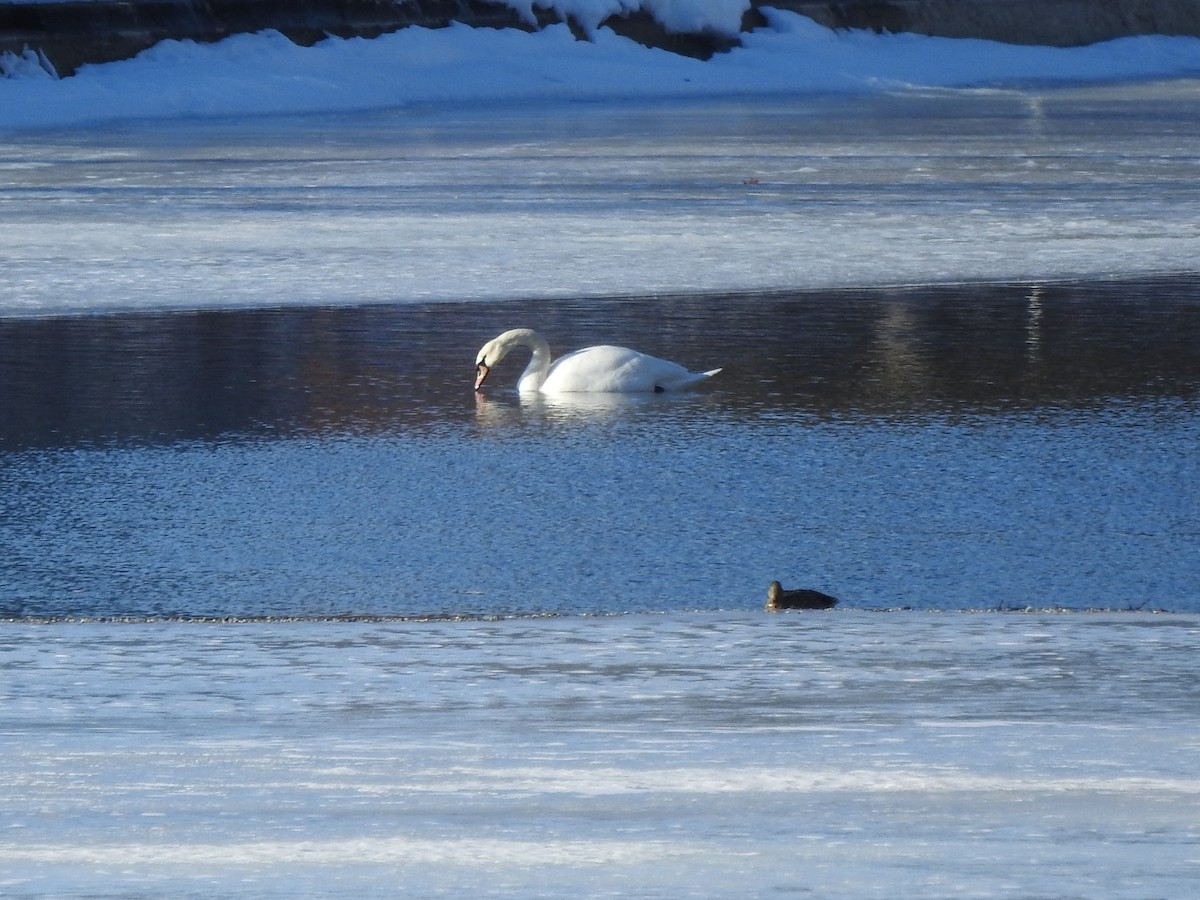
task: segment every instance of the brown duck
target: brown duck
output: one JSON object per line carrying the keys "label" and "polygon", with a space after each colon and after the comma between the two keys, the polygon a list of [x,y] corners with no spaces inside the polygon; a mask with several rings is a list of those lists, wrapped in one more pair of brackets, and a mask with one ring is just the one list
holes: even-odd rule
{"label": "brown duck", "polygon": [[805,589],[784,590],[779,581],[772,581],[769,586],[765,608],[768,612],[786,609],[829,609],[835,606],[839,601],[835,598],[815,590]]}

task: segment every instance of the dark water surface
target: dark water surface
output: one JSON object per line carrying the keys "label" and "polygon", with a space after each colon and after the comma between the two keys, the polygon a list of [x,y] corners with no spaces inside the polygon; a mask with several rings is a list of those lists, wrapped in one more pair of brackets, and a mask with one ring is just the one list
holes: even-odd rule
{"label": "dark water surface", "polygon": [[[1200,611],[1200,463],[1200,281],[1190,276],[1086,283],[948,286],[811,293],[226,311],[0,320],[0,616],[104,616],[417,615],[742,608],[760,605],[767,580],[821,587],[851,606],[1145,608]],[[474,355],[483,341],[516,324],[537,327],[558,353],[593,343],[622,343],[698,368],[725,367],[711,385],[682,396],[521,401],[513,388],[524,361],[511,356],[478,396],[471,391]]]}

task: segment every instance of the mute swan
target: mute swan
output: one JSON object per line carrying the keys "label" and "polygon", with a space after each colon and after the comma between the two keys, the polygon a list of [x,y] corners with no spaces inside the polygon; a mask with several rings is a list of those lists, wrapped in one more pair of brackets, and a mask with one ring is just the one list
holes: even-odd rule
{"label": "mute swan", "polygon": [[552,362],[548,342],[539,333],[527,328],[517,328],[505,332],[484,345],[477,356],[475,390],[479,390],[493,367],[518,346],[531,349],[532,357],[517,385],[521,393],[539,392],[550,394],[580,392],[660,392],[680,389],[715,375],[720,369],[696,374],[677,364],[625,348],[612,346],[594,346],[572,352]]}
{"label": "mute swan", "polygon": [[817,591],[806,589],[784,590],[779,581],[772,581],[769,586],[765,608],[768,612],[783,609],[830,609],[838,603],[837,599]]}

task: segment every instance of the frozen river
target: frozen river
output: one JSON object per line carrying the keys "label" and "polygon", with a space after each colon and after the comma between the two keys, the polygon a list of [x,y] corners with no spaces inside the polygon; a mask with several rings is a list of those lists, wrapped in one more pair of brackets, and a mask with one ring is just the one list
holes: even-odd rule
{"label": "frozen river", "polygon": [[475,622],[82,625],[6,628],[0,640],[5,715],[0,889],[8,897],[412,896],[737,898],[795,893],[829,897],[1189,897],[1199,869],[1197,818],[1197,617],[1141,614],[855,613],[687,613]]}
{"label": "frozen river", "polygon": [[492,108],[422,107],[368,114],[113,125],[70,131],[16,133],[0,153],[0,221],[5,222],[5,315],[30,315],[127,310],[587,297],[987,280],[1012,281],[1118,274],[1193,271],[1200,251],[1199,81],[1049,90],[928,90],[866,96],[630,103],[518,104]]}
{"label": "frozen river", "polygon": [[[124,123],[8,134],[0,157],[4,284],[0,318],[0,749],[0,893],[10,897],[461,896],[1189,897],[1200,874],[1198,747],[1200,343],[1200,92],[1191,80],[1054,89],[918,90],[834,98],[424,107],[363,114]],[[616,342],[722,374],[690,395],[592,402],[522,401],[513,390],[520,361],[499,366],[480,395],[470,389],[480,344],[516,324],[540,328],[557,351]],[[833,613],[766,615],[759,610],[771,578],[840,596]]]}

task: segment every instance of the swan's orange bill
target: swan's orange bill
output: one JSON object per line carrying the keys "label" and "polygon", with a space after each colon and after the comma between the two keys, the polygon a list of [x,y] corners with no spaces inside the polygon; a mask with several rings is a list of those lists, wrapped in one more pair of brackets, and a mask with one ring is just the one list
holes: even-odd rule
{"label": "swan's orange bill", "polygon": [[474,384],[474,389],[477,390],[482,386],[490,371],[488,366],[482,363],[477,364],[477,377]]}

